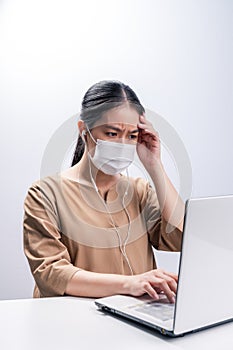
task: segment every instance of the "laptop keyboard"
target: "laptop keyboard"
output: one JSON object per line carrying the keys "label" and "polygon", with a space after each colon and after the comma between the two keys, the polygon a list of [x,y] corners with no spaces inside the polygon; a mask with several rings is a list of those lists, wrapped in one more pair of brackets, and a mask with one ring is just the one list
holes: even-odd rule
{"label": "laptop keyboard", "polygon": [[175,304],[168,303],[167,300],[162,299],[158,301],[152,301],[146,302],[142,305],[136,307],[135,310],[136,311],[146,314],[161,320],[166,321],[174,318],[174,312]]}

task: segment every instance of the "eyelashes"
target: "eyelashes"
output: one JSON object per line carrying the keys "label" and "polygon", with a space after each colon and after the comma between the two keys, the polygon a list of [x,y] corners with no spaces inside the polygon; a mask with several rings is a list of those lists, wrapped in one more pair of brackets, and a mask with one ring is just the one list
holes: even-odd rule
{"label": "eyelashes", "polygon": [[117,135],[117,133],[115,132],[106,132],[105,135],[109,137],[116,137]]}
{"label": "eyelashes", "polygon": [[[108,137],[116,137],[119,135],[115,132],[107,132],[104,134]],[[133,135],[129,135],[129,139],[134,140],[136,140],[138,136],[139,135],[131,134]]]}

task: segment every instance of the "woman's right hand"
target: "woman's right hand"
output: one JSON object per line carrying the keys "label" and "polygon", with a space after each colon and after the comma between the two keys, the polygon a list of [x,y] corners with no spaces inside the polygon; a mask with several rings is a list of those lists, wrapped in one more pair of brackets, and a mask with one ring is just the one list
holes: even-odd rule
{"label": "woman's right hand", "polygon": [[163,292],[171,303],[175,303],[175,296],[177,288],[178,276],[175,274],[166,271],[162,269],[155,269],[145,273],[132,276],[128,276],[127,290],[129,295],[136,296],[140,296],[146,293],[154,299],[158,300],[159,298],[158,293]]}

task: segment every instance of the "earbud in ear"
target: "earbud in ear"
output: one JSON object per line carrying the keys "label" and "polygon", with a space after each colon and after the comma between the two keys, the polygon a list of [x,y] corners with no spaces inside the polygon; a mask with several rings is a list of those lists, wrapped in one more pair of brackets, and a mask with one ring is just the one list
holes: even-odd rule
{"label": "earbud in ear", "polygon": [[81,133],[81,137],[83,142],[86,143],[86,139],[85,134],[86,136],[86,130],[83,130]]}

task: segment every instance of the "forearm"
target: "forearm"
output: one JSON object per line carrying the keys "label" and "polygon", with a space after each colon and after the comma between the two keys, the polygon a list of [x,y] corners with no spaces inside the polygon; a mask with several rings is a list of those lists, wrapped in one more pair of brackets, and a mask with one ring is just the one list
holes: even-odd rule
{"label": "forearm", "polygon": [[79,270],[79,271],[75,273],[68,283],[66,289],[66,294],[75,296],[90,297],[102,297],[111,295],[116,294],[127,294],[128,290],[127,285],[128,278],[131,276],[118,275],[114,274],[106,274],[91,272],[83,270]]}
{"label": "forearm", "polygon": [[79,270],[71,279],[68,283],[66,290],[66,294],[75,296],[92,297],[96,298],[118,294],[127,294],[133,296],[140,296],[146,293],[153,298],[158,299],[158,293],[163,291],[171,302],[174,302],[174,293],[176,293],[177,283],[177,276],[171,273],[159,269],[155,269],[144,273],[132,276],[109,274],[96,273],[83,270]]}
{"label": "forearm", "polygon": [[167,222],[174,226],[178,228],[182,231],[183,230],[184,208],[184,204],[182,200],[168,177],[161,162],[159,160],[153,169],[149,170],[150,175],[154,183],[156,190],[161,210],[162,215]]}

